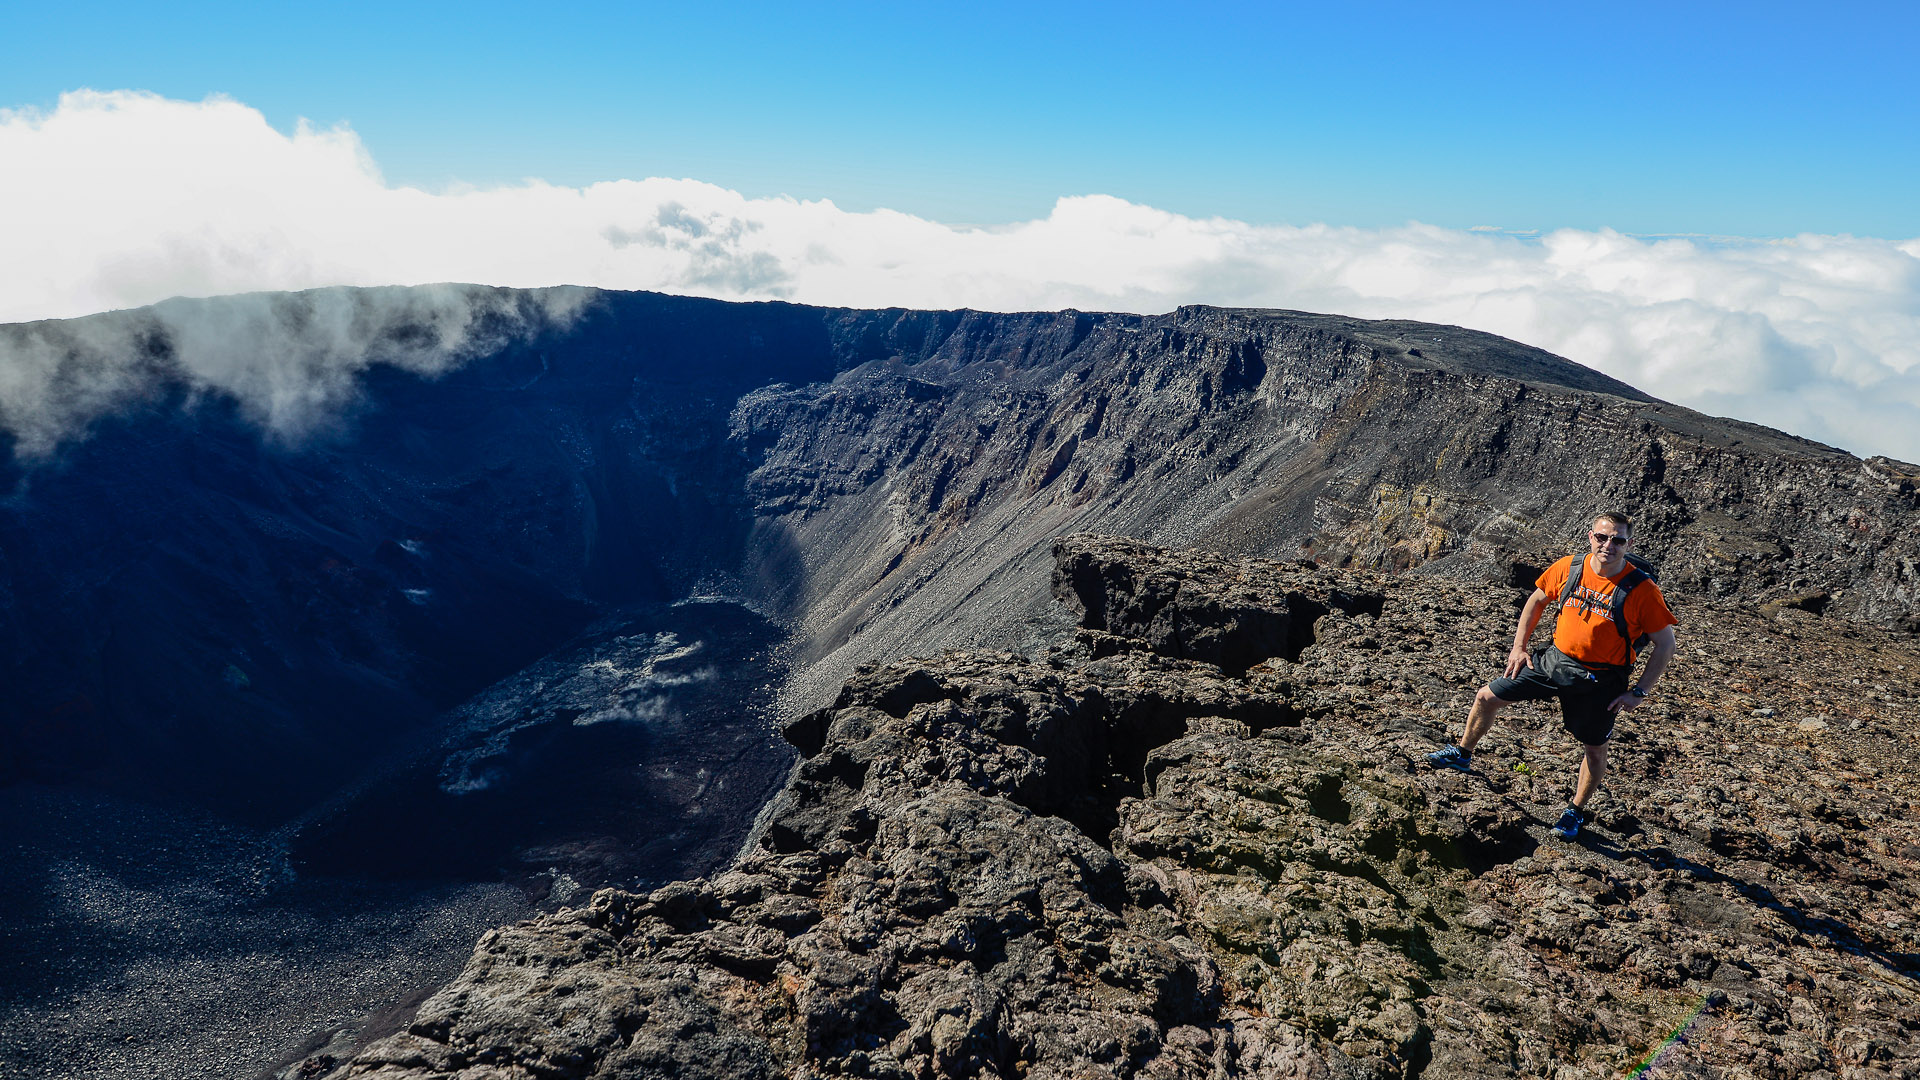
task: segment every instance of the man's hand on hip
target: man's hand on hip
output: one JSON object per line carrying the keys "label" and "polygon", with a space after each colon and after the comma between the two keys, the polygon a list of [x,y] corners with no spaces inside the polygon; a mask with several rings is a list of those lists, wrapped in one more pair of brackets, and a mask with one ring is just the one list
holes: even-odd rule
{"label": "man's hand on hip", "polygon": [[1515,646],[1510,651],[1505,668],[1505,677],[1511,679],[1517,677],[1520,672],[1533,668],[1528,651],[1524,647]]}
{"label": "man's hand on hip", "polygon": [[1644,702],[1645,698],[1628,692],[1620,695],[1608,704],[1608,709],[1615,711],[1629,711],[1637,707]]}

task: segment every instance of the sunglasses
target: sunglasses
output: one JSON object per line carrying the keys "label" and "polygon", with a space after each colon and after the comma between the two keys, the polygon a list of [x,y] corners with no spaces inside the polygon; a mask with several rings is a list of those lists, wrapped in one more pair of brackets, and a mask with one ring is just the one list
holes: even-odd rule
{"label": "sunglasses", "polygon": [[1594,542],[1606,545],[1618,544],[1624,546],[1630,542],[1630,538],[1625,535],[1591,532],[1590,536]]}

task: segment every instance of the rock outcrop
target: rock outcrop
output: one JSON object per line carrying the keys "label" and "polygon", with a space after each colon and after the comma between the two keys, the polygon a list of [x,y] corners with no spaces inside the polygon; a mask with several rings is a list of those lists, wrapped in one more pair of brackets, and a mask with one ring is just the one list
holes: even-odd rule
{"label": "rock outcrop", "polygon": [[1466,775],[1423,765],[1502,652],[1522,593],[1440,580],[1152,548],[1131,540],[1073,536],[1055,545],[1055,590],[1082,613],[1082,624],[1036,655],[972,651],[860,670],[829,707],[789,727],[805,757],[726,872],[641,895],[603,890],[584,907],[487,934],[463,975],[424,1005],[412,1025],[331,1074],[339,1078],[1130,1076],[1381,1077],[1617,1077],[1662,1047],[1661,1070],[1724,1077],[1920,1076],[1920,837],[1910,803],[1920,676],[1900,638],[1788,608],[1771,615],[1681,594],[1682,654],[1652,702],[1623,720],[1596,824],[1574,844],[1548,839],[1545,828],[1567,795],[1577,751],[1545,707],[1515,706]]}

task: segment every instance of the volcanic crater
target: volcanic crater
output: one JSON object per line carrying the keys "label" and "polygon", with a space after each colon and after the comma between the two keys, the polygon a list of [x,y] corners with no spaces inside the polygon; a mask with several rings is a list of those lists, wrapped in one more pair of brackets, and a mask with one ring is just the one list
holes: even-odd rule
{"label": "volcanic crater", "polygon": [[[13,424],[0,517],[0,611],[11,850],[1,1062],[34,1075],[621,1076],[759,1070],[767,1075],[1615,1075],[1682,1018],[1720,1041],[1686,1059],[1703,1075],[1913,1075],[1915,832],[1899,779],[1912,768],[1920,468],[1688,411],[1545,352],[1467,329],[1288,312],[1184,308],[1166,315],[863,311],[591,291],[437,287],[183,301],[81,320],[0,327],[0,349],[35,358],[68,429]],[[1521,712],[1482,777],[1432,776],[1418,766],[1495,664],[1531,578],[1602,508],[1628,509],[1682,621],[1682,652],[1658,702],[1629,723],[1593,842],[1543,847],[1539,826],[1567,771],[1546,712]],[[301,373],[291,394],[207,381],[208,325],[244,371]],[[335,324],[363,329],[345,353],[300,344]],[[488,936],[445,991],[482,925],[558,912]],[[275,408],[287,399],[320,403],[293,425]]]}

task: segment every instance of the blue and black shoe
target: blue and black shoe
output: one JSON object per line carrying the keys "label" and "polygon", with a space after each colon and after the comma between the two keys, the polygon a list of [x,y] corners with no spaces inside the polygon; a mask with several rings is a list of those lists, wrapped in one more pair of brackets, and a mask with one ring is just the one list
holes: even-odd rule
{"label": "blue and black shoe", "polygon": [[1445,767],[1464,772],[1472,772],[1471,754],[1457,745],[1450,745],[1445,748],[1427,755],[1427,760],[1433,767]]}
{"label": "blue and black shoe", "polygon": [[1556,835],[1565,840],[1572,840],[1577,837],[1584,823],[1583,814],[1578,808],[1569,805],[1551,830]]}

